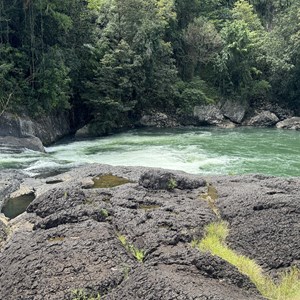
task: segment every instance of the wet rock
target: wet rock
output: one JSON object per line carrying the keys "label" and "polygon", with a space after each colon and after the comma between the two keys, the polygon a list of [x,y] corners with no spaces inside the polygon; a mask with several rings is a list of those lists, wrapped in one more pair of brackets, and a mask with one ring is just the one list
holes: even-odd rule
{"label": "wet rock", "polygon": [[40,139],[41,142],[45,145],[50,144],[62,137],[70,133],[70,123],[68,113],[63,112],[48,116],[44,116],[40,118],[34,120],[29,117],[25,115],[17,115],[5,113],[1,116],[0,125],[0,136],[4,136],[23,137],[34,136]]}
{"label": "wet rock", "polygon": [[287,129],[300,130],[300,117],[293,117],[284,120],[276,124],[276,127],[280,129]]}
{"label": "wet rock", "polygon": [[173,118],[163,113],[159,112],[148,115],[145,115],[141,118],[139,123],[143,126],[150,127],[164,128],[165,127],[174,127],[178,126],[178,125],[177,121]]}
{"label": "wet rock", "polygon": [[248,127],[249,126],[267,127],[274,126],[278,121],[279,123],[279,118],[273,113],[272,113],[269,111],[263,111],[258,114],[250,119],[247,123]]}
{"label": "wet rock", "polygon": [[194,117],[197,119],[198,123],[205,125],[205,124],[212,125],[217,125],[221,123],[224,119],[224,117],[219,106],[220,105],[202,105],[200,106],[195,106],[194,109]]}
{"label": "wet rock", "polygon": [[25,149],[33,150],[34,151],[45,152],[44,146],[39,138],[33,136],[31,137],[23,137],[19,138],[19,137],[8,136],[2,137],[0,135],[0,147],[6,151],[9,152],[19,152],[24,150]]}
{"label": "wet rock", "polygon": [[248,107],[247,103],[238,101],[227,100],[222,106],[221,109],[221,111],[226,118],[235,123],[241,123],[243,120],[246,114]]}
{"label": "wet rock", "polygon": [[220,124],[216,125],[221,128],[230,129],[237,127],[235,126],[237,125],[229,120],[225,120],[227,119],[223,120]]}

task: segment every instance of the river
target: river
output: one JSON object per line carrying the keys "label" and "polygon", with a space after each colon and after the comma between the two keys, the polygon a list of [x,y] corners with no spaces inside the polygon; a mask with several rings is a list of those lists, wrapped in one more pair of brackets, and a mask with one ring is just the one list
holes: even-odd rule
{"label": "river", "polygon": [[49,172],[59,172],[72,167],[89,163],[102,163],[115,165],[158,167],[181,170],[196,174],[237,174],[258,173],[267,175],[286,176],[300,176],[300,132],[295,131],[272,129],[243,128],[231,129],[207,128],[184,128],[182,129],[139,129],[96,139],[84,140],[69,139],[47,148],[45,154],[26,150],[20,153],[9,153],[0,150],[0,169],[14,168],[21,169],[33,176]]}

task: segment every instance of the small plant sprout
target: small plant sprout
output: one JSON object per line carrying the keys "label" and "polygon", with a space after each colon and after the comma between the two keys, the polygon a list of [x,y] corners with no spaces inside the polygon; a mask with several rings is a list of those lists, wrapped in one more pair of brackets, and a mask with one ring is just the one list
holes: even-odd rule
{"label": "small plant sprout", "polygon": [[72,294],[72,300],[101,300],[101,296],[100,293],[98,293],[95,295],[89,295],[83,290],[85,289],[76,289],[71,292]]}
{"label": "small plant sprout", "polygon": [[170,178],[168,182],[167,186],[169,190],[174,190],[177,186],[177,182],[174,178]]}
{"label": "small plant sprout", "polygon": [[125,249],[135,257],[139,262],[143,262],[145,255],[144,251],[137,248],[132,244],[131,244],[127,241],[126,237],[122,235],[118,235],[118,238]]}
{"label": "small plant sprout", "polygon": [[104,216],[102,217],[107,218],[109,215],[108,211],[106,209],[102,208],[100,211],[101,216]]}

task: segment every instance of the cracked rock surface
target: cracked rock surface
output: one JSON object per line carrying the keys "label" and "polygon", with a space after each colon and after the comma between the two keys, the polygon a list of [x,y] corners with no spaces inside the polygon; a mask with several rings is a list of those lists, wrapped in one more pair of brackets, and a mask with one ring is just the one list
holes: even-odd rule
{"label": "cracked rock surface", "polygon": [[[105,165],[94,165],[74,169],[64,174],[38,181],[20,176],[18,186],[24,184],[35,190],[37,196],[24,213],[6,224],[0,222],[3,242],[0,251],[0,299],[12,300],[21,299],[31,300],[40,299],[73,299],[72,292],[81,290],[89,296],[101,294],[101,299],[161,300],[254,300],[263,299],[249,279],[225,261],[191,247],[191,240],[203,238],[204,226],[218,219],[207,202],[200,197],[207,192],[206,181],[216,187],[219,197],[216,202],[223,219],[229,221],[230,229],[228,244],[235,250],[254,259],[269,271],[299,263],[300,246],[299,241],[300,179],[282,179],[258,176],[238,176],[206,178],[175,171],[134,167],[113,167]],[[111,188],[90,188],[93,177],[110,174],[128,179],[129,183]],[[142,250],[145,258],[140,262],[121,244],[120,237],[125,237],[131,248]]]}

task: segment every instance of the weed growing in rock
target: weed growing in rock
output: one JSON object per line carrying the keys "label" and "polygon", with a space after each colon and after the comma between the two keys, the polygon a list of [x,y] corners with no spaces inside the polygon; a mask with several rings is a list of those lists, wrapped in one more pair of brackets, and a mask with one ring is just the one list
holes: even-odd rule
{"label": "weed growing in rock", "polygon": [[130,270],[131,270],[129,265],[125,264],[122,266],[123,273],[124,275],[124,279],[127,280],[128,279]]}
{"label": "weed growing in rock", "polygon": [[208,183],[207,186],[207,192],[203,194],[200,195],[201,199],[206,200],[210,208],[216,216],[220,219],[221,217],[220,212],[216,204],[216,201],[218,197],[218,194],[216,188],[212,185]]}
{"label": "weed growing in rock", "polygon": [[107,210],[103,208],[103,209],[100,210],[101,217],[102,215],[105,219],[106,218],[110,215],[109,214]]}
{"label": "weed growing in rock", "polygon": [[72,292],[72,300],[101,300],[101,296],[98,292],[96,296],[93,296],[89,295],[82,289],[77,289],[73,291]]}
{"label": "weed growing in rock", "polygon": [[177,187],[177,183],[175,179],[174,178],[170,178],[168,182],[167,186],[169,190],[173,190]]}
{"label": "weed growing in rock", "polygon": [[225,243],[226,238],[229,232],[228,225],[225,221],[221,221],[208,225],[205,229],[205,237],[200,241],[193,241],[191,246],[198,247],[201,251],[205,251],[217,256],[225,260],[236,267],[243,274],[249,277],[252,282],[254,283],[261,294],[268,299],[273,300],[295,300],[300,299],[300,270],[294,267],[288,272],[281,274],[280,281],[276,284],[269,276],[264,274],[262,268],[254,261],[245,256],[239,254],[230,249]]}
{"label": "weed growing in rock", "polygon": [[139,262],[143,262],[145,255],[144,251],[137,248],[133,245],[128,242],[125,236],[121,235],[118,235],[118,238],[126,250],[134,256]]}

